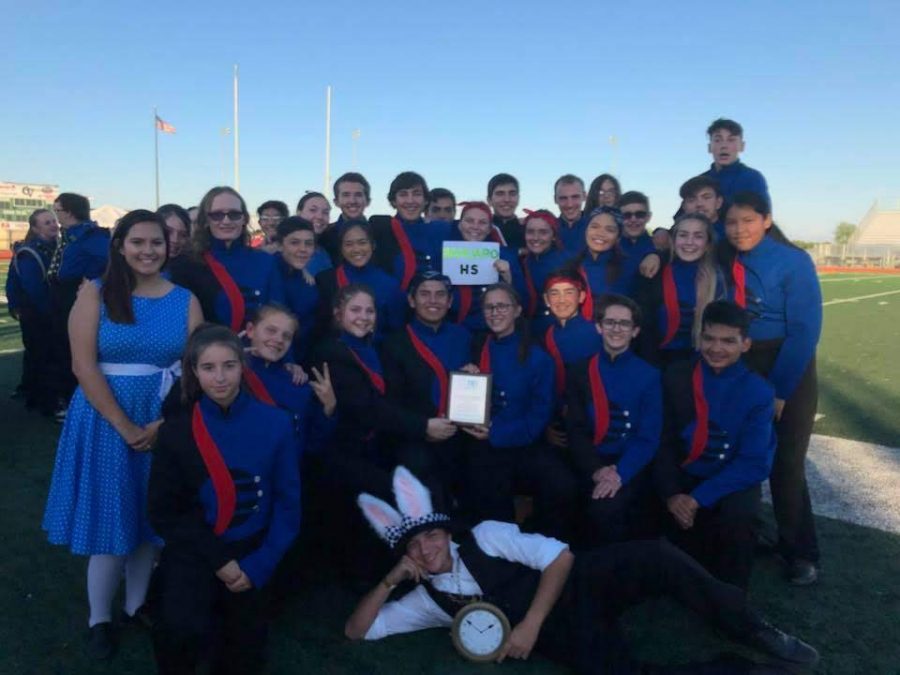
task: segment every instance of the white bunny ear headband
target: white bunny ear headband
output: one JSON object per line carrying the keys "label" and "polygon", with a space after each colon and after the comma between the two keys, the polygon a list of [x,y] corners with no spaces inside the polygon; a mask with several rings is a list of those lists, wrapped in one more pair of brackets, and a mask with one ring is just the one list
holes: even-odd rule
{"label": "white bunny ear headband", "polygon": [[386,502],[367,493],[360,494],[357,501],[364,515],[380,538],[386,541],[392,549],[397,547],[400,542],[424,530],[451,523],[448,515],[433,510],[430,492],[409,470],[399,465],[394,471],[393,488],[399,512]]}

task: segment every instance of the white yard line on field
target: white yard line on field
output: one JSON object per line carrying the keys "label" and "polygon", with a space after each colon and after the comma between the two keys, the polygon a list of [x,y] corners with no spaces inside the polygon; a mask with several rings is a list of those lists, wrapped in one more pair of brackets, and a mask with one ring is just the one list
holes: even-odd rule
{"label": "white yard line on field", "polygon": [[822,307],[838,304],[855,302],[868,299],[896,294],[900,293],[900,290],[894,290],[872,294],[850,298],[845,298],[830,300],[822,303]]}
{"label": "white yard line on field", "polygon": [[855,282],[862,281],[887,279],[888,278],[895,278],[900,279],[900,276],[893,274],[889,274],[887,275],[874,275],[851,277],[820,277],[820,282],[838,282],[851,281]]}

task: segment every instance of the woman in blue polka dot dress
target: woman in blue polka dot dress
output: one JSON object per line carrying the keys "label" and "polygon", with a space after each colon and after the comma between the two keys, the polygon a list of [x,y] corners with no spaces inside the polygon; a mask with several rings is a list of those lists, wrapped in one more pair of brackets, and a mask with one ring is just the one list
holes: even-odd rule
{"label": "woman in blue polka dot dress", "polygon": [[164,279],[159,272],[167,259],[167,235],[164,222],[149,210],[132,211],[119,221],[112,235],[108,268],[101,282],[84,283],[68,320],[74,372],[80,382],[61,433],[43,524],[51,543],[67,545],[74,554],[91,556],[88,564],[89,650],[98,659],[113,654],[112,602],[124,572],[126,581],[125,613],[132,618],[143,606],[158,542],[147,524],[146,495],[152,447],[161,421],[161,402],[192,328],[203,320],[199,304],[190,292]]}

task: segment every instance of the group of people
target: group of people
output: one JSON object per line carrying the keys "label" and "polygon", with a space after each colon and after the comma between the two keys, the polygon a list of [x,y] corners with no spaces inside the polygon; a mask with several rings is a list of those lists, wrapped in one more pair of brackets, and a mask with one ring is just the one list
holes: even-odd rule
{"label": "group of people", "polygon": [[[604,173],[589,184],[567,173],[553,185],[559,216],[544,208],[518,216],[519,182],[509,173],[490,178],[485,201],[461,202],[412,171],[397,175],[387,192],[394,216],[365,216],[372,192],[364,175],[347,172],[334,183],[335,223],[325,195],[306,192],[292,216],[283,202],[267,201],[256,210],[263,237],[251,245],[249,212],[243,197],[230,187],[211,188],[192,212],[175,205],[127,213],[110,233],[91,222],[86,198],[66,192],[50,211],[35,211],[27,239],[16,251],[6,294],[23,327],[25,403],[49,414],[65,412],[43,525],[50,540],[88,558],[89,648],[98,659],[112,655],[115,622],[151,624],[157,665],[162,673],[192,672],[206,653],[215,672],[255,672],[264,662],[265,592],[302,528],[318,530],[340,574],[374,584],[347,624],[347,636],[368,639],[450,622],[441,593],[494,596],[482,580],[498,579],[484,555],[536,570],[512,606],[518,620],[502,656],[526,658],[534,646],[584,672],[638,672],[614,627],[618,611],[648,595],[670,593],[741,639],[785,661],[809,665],[816,650],[766,624],[745,605],[759,535],[760,485],[769,479],[779,534],[773,545],[785,560],[788,581],[805,586],[818,579],[818,548],[803,467],[816,406],[815,352],[821,326],[821,296],[812,260],[788,241],[772,220],[771,202],[763,175],[740,162],[744,132],[736,122],[719,119],[708,128],[713,165],[681,186],[682,204],[672,226],[649,232],[650,200]],[[455,286],[442,271],[442,247],[448,241],[497,242],[496,284]],[[492,374],[489,424],[462,424],[448,420],[448,376],[455,371]],[[592,627],[573,634],[577,645],[538,638],[555,604]],[[115,618],[112,603],[124,573],[125,613]],[[382,508],[395,498],[403,517],[389,524]],[[420,587],[386,604],[403,580]],[[378,536],[402,557],[393,560]]]}

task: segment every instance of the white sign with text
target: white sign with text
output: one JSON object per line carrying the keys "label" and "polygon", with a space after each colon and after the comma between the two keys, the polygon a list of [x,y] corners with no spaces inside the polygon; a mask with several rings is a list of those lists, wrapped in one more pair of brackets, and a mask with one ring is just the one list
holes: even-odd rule
{"label": "white sign with text", "polygon": [[450,278],[451,282],[455,285],[488,285],[498,282],[499,275],[493,263],[499,259],[500,244],[493,242],[447,241],[443,243],[442,260],[443,274]]}

